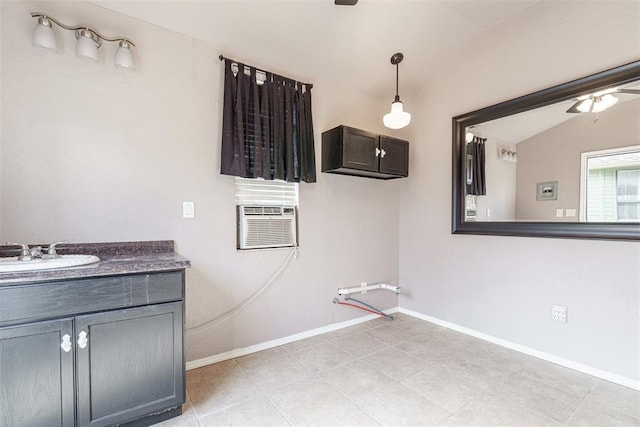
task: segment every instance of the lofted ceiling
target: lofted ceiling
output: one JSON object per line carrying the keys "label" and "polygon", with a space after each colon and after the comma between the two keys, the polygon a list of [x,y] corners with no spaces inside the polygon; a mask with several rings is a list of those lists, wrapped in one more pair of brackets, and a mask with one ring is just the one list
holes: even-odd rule
{"label": "lofted ceiling", "polygon": [[473,40],[494,27],[536,4],[540,0],[360,0],[356,6],[335,6],[333,0],[91,0],[92,3],[212,44],[225,56],[303,81],[317,84],[324,80],[376,96],[393,99],[395,87],[395,67],[389,62],[392,54],[399,51],[404,52],[404,60],[400,65],[400,95],[404,99],[419,91],[438,67],[455,57]]}

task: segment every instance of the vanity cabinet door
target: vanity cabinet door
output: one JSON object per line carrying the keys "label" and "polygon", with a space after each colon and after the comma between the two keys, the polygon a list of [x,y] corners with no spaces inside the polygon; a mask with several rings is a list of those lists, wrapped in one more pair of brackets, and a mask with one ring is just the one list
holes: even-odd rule
{"label": "vanity cabinet door", "polygon": [[71,318],[51,321],[32,323],[25,325],[0,328],[0,427],[26,426],[74,426],[73,344],[73,324]]}
{"label": "vanity cabinet door", "polygon": [[78,405],[78,426],[104,426],[132,420],[183,403],[185,393],[183,347],[183,303],[176,302],[94,314],[76,317],[76,342]]}

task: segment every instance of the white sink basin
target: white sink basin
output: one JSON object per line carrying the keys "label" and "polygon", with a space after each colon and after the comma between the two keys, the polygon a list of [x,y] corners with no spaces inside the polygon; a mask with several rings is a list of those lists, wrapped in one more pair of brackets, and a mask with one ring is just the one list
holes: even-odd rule
{"label": "white sink basin", "polygon": [[92,264],[100,261],[99,257],[92,255],[62,255],[58,258],[43,259],[39,258],[31,260],[21,260],[19,261],[17,257],[0,258],[0,273],[40,270],[65,268]]}

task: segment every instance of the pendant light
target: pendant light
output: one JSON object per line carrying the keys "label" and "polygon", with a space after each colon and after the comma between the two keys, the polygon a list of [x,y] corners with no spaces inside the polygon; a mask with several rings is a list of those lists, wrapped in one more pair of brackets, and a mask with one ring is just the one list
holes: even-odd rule
{"label": "pendant light", "polygon": [[52,51],[57,53],[57,41],[54,33],[51,26],[51,21],[45,16],[39,16],[37,25],[34,29],[32,36],[32,42],[33,46],[44,48]]}
{"label": "pendant light", "polygon": [[383,116],[383,122],[386,127],[393,129],[399,129],[408,125],[411,120],[411,114],[403,111],[403,104],[398,93],[398,73],[399,75],[398,65],[403,59],[403,54],[398,52],[391,57],[391,64],[396,65],[396,93],[394,101],[391,106],[391,112]]}

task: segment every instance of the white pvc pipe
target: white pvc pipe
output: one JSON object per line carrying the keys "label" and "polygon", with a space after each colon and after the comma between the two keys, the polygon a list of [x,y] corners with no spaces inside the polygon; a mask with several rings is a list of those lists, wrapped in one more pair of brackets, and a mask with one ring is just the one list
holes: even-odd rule
{"label": "white pvc pipe", "polygon": [[397,294],[400,294],[400,288],[399,286],[384,284],[386,283],[378,283],[380,284],[375,284],[364,286],[348,288],[338,288],[338,295],[348,295],[354,293],[359,293],[368,291],[373,290],[382,289],[386,289],[392,291]]}

